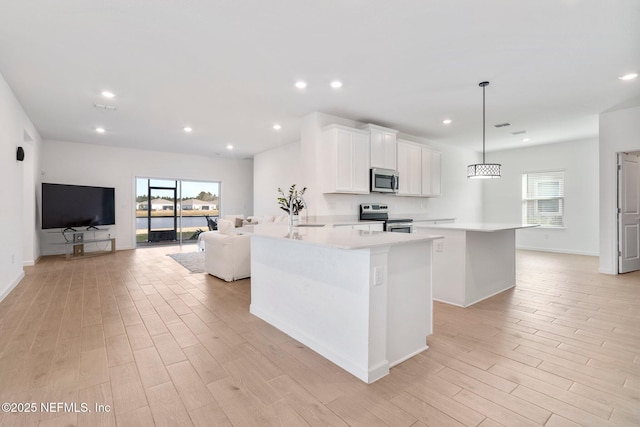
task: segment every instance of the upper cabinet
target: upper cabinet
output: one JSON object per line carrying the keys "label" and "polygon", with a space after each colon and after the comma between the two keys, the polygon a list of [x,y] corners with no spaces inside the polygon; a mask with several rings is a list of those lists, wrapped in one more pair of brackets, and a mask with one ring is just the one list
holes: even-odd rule
{"label": "upper cabinet", "polygon": [[436,197],[441,195],[440,173],[441,165],[441,153],[423,145],[408,141],[402,140],[397,140],[397,168],[399,176],[399,190],[397,194],[403,196],[432,197]]}
{"label": "upper cabinet", "polygon": [[394,170],[397,170],[396,150],[397,142],[396,140],[398,131],[369,123],[365,129],[369,132],[371,160],[370,168],[382,168]]}
{"label": "upper cabinet", "polygon": [[396,138],[397,131],[370,124],[363,130],[336,124],[323,127],[324,184],[324,193],[370,194],[370,168],[373,167],[397,170],[399,175],[399,196],[430,197],[437,197],[441,195],[441,153],[421,144]]}
{"label": "upper cabinet", "polygon": [[422,147],[422,154],[421,158],[422,168],[422,195],[428,197],[439,197],[441,194],[441,152],[426,147]]}
{"label": "upper cabinet", "polygon": [[397,147],[397,167],[399,178],[398,195],[417,196],[421,196],[422,176],[421,149],[419,145],[401,140],[398,140]]}
{"label": "upper cabinet", "polygon": [[324,193],[346,193],[369,194],[369,172],[370,168],[369,145],[369,132],[340,125],[329,125],[323,129],[323,145],[325,156],[325,168],[326,166]]}

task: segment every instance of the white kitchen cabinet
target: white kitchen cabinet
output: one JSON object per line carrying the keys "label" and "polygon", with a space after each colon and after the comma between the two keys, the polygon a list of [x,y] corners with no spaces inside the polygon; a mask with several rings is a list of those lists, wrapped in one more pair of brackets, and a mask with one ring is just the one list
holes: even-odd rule
{"label": "white kitchen cabinet", "polygon": [[441,167],[441,153],[423,145],[409,141],[402,140],[398,140],[397,145],[397,159],[399,179],[399,190],[397,194],[401,196],[432,197],[440,196],[441,192],[441,183],[440,179]]}
{"label": "white kitchen cabinet", "polygon": [[353,224],[352,229],[357,230],[370,231],[370,225],[368,224],[363,224],[359,225],[354,225]]}
{"label": "white kitchen cabinet", "polygon": [[437,197],[441,195],[441,153],[426,147],[422,147],[421,165],[422,173],[422,180],[421,191],[423,196],[430,197]]}
{"label": "white kitchen cabinet", "polygon": [[397,148],[397,135],[398,131],[391,129],[371,124],[368,124],[366,128],[369,132],[370,139],[371,167],[374,168],[382,168],[396,170],[397,166],[396,152]]}
{"label": "white kitchen cabinet", "polygon": [[383,224],[381,221],[380,223],[376,223],[364,224],[353,225],[352,227],[354,230],[373,231],[383,231]]}
{"label": "white kitchen cabinet", "polygon": [[323,146],[325,154],[325,193],[346,193],[369,194],[369,172],[370,168],[369,151],[369,132],[340,125],[329,125],[323,129]]}
{"label": "white kitchen cabinet", "polygon": [[398,140],[397,147],[397,167],[399,178],[398,195],[417,196],[421,195],[422,176],[421,151],[421,147],[417,144],[401,140]]}
{"label": "white kitchen cabinet", "polygon": [[369,229],[369,231],[384,231],[384,224],[382,223],[377,223],[375,224],[370,224]]}
{"label": "white kitchen cabinet", "polygon": [[349,228],[354,230],[371,231],[383,231],[383,222],[377,223],[355,224],[337,224],[333,226],[336,228]]}

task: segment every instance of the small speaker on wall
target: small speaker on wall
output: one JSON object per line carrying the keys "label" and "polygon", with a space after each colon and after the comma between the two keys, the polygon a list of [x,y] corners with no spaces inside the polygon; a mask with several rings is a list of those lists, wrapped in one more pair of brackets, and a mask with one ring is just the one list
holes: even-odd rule
{"label": "small speaker on wall", "polygon": [[20,146],[18,146],[17,149],[17,160],[19,161],[23,161],[25,156],[25,154],[24,149]]}

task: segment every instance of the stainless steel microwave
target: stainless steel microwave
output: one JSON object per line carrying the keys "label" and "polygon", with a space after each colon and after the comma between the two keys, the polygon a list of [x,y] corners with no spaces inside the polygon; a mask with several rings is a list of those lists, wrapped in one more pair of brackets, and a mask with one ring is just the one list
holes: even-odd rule
{"label": "stainless steel microwave", "polygon": [[398,191],[399,179],[397,171],[393,170],[377,168],[372,168],[370,172],[370,192],[396,193]]}

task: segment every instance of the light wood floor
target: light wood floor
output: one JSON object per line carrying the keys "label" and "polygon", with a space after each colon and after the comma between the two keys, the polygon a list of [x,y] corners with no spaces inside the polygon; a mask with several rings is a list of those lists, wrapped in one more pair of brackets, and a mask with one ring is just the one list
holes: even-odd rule
{"label": "light wood floor", "polygon": [[26,277],[0,305],[0,402],[61,402],[111,405],[112,412],[0,414],[0,425],[116,425],[123,426],[168,425],[181,426],[355,425],[432,426],[482,425],[609,426],[640,425],[640,273],[612,276],[597,274],[597,258],[528,252],[519,252],[517,288],[465,309],[436,303],[434,334],[427,339],[431,349],[392,369],[388,376],[368,386],[249,313],[250,280],[227,283],[204,274],[191,274],[165,254],[178,251],[178,247],[161,247],[118,252],[114,255],[69,261],[52,256],[27,269]]}

